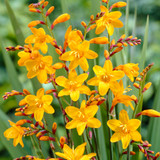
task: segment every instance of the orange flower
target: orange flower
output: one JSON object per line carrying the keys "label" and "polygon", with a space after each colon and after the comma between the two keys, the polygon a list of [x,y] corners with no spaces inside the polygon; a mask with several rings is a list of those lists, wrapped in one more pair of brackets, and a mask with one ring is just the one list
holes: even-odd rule
{"label": "orange flower", "polygon": [[95,105],[86,106],[86,103],[84,99],[81,104],[81,105],[80,109],[76,107],[72,106],[70,106],[66,107],[65,111],[67,115],[73,119],[73,120],[69,122],[66,124],[66,128],[69,129],[77,128],[78,135],[82,135],[82,134],[84,131],[86,127],[86,126],[92,128],[99,128],[101,126],[101,122],[98,119],[94,118],[94,116],[97,112],[98,111],[98,107],[99,106]]}
{"label": "orange flower", "polygon": [[[19,142],[21,146],[24,147],[24,145],[22,139],[23,136],[25,132],[24,130],[28,128],[22,127],[20,125],[16,125],[18,124],[12,122],[13,121],[8,120],[10,124],[12,127],[8,129],[4,132],[4,136],[8,139],[12,139],[13,138],[14,139],[13,143],[14,147],[15,145],[16,147]],[[18,123],[20,121],[16,122]]]}
{"label": "orange flower", "polygon": [[119,28],[123,27],[123,23],[117,18],[120,18],[122,14],[120,14],[122,13],[118,11],[110,12],[108,10],[105,6],[100,6],[101,12],[105,14],[102,17],[96,21],[97,26],[96,31],[95,33],[98,34],[102,33],[106,28],[107,30],[109,35],[111,36],[113,34],[114,30],[114,28]]}
{"label": "orange flower", "polygon": [[81,74],[77,76],[77,74],[75,70],[71,70],[69,74],[69,78],[68,79],[63,76],[60,76],[56,78],[56,83],[61,86],[65,88],[66,89],[62,89],[59,93],[58,96],[60,97],[66,95],[70,95],[70,96],[73,101],[77,101],[79,98],[80,94],[85,94],[89,95],[90,94],[90,90],[87,86],[83,85],[82,85],[87,78],[88,78],[88,74],[87,73]]}
{"label": "orange flower", "polygon": [[48,49],[48,47],[46,43],[50,43],[54,41],[54,40],[51,36],[47,35],[46,34],[43,28],[38,28],[40,29],[34,28],[30,28],[33,34],[34,35],[31,35],[25,39],[25,43],[34,43],[34,47],[37,49],[41,49],[42,53],[45,53],[43,54],[47,53]]}
{"label": "orange flower", "polygon": [[137,77],[139,75],[139,71],[138,73],[139,69],[138,64],[130,63],[128,63],[124,65],[118,65],[120,66],[116,67],[116,69],[121,70],[127,75],[132,82],[134,81],[134,77]]}
{"label": "orange flower", "polygon": [[141,141],[141,134],[137,131],[136,131],[139,126],[140,126],[141,122],[140,120],[136,119],[129,119],[127,112],[128,111],[122,110],[121,109],[119,116],[119,120],[115,119],[109,120],[108,119],[107,124],[111,130],[115,131],[115,132],[112,136],[110,140],[112,142],[116,142],[120,140],[122,141],[123,149],[125,149],[127,148],[129,144],[131,139],[135,141]]}
{"label": "orange flower", "polygon": [[104,96],[106,94],[113,83],[112,82],[122,78],[124,76],[124,72],[122,71],[113,71],[113,69],[112,62],[110,60],[106,60],[104,65],[103,68],[101,66],[95,65],[93,68],[94,71],[97,77],[94,77],[90,79],[87,83],[89,84],[87,85],[98,86],[98,88],[100,95]]}
{"label": "orange flower", "polygon": [[141,115],[145,115],[151,117],[160,117],[160,112],[157,111],[152,109],[146,109],[148,110],[144,110],[136,115],[136,117],[140,116]]}
{"label": "orange flower", "polygon": [[121,79],[119,83],[117,81],[113,82],[112,86],[111,84],[111,89],[115,97],[114,98],[112,102],[112,106],[111,107],[110,112],[112,112],[114,107],[117,103],[122,103],[126,106],[128,107],[129,105],[132,109],[133,111],[134,109],[134,108],[131,102],[133,99],[132,97],[127,95],[122,95],[126,92],[128,92],[125,90],[131,90],[128,88],[124,89],[123,85],[123,81]]}
{"label": "orange flower", "polygon": [[90,44],[88,41],[83,41],[83,42],[78,44],[73,41],[69,43],[69,49],[70,47],[71,51],[65,52],[61,57],[60,55],[60,60],[67,61],[71,61],[70,66],[69,64],[69,69],[71,70],[75,69],[79,64],[81,68],[85,71],[87,71],[89,67],[87,60],[88,59],[94,59],[98,57],[98,54],[95,52],[91,50],[89,50]]}
{"label": "orange flower", "polygon": [[26,103],[27,101],[28,106],[24,113],[27,114],[33,114],[34,112],[34,117],[36,121],[41,121],[43,117],[44,113],[45,112],[49,114],[53,114],[55,112],[54,108],[50,105],[53,99],[53,97],[49,95],[44,95],[44,88],[42,88],[38,90],[36,96],[34,95],[28,95],[25,97]]}
{"label": "orange flower", "polygon": [[47,74],[51,74],[55,73],[55,69],[52,68],[52,57],[50,56],[46,56],[44,58],[41,54],[39,57],[33,60],[28,60],[25,64],[28,71],[27,77],[31,79],[32,78],[36,76],[37,76],[38,79],[40,83],[44,83],[47,79]]}

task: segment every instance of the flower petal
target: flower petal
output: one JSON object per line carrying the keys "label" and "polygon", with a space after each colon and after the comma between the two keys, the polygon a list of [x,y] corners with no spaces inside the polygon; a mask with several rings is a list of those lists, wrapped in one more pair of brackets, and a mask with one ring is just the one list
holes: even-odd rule
{"label": "flower petal", "polygon": [[115,131],[119,131],[119,128],[122,123],[118,120],[114,119],[110,120],[109,121],[108,119],[107,124],[111,130]]}
{"label": "flower petal", "polygon": [[65,87],[68,80],[68,79],[63,76],[58,76],[60,77],[57,77],[55,81],[56,81],[56,83],[60,86]]}
{"label": "flower petal", "polygon": [[108,91],[110,86],[109,83],[105,83],[101,81],[100,80],[98,88],[100,95],[104,96]]}
{"label": "flower petal", "polygon": [[125,111],[124,109],[120,111],[119,116],[119,120],[124,124],[128,123],[129,121],[129,117],[127,111]]}
{"label": "flower petal", "polygon": [[39,99],[41,99],[44,95],[44,88],[40,88],[37,92],[36,94]]}
{"label": "flower petal", "polygon": [[137,131],[132,131],[134,132],[130,132],[131,138],[132,140],[137,141],[141,141],[141,137],[142,138],[140,133]]}
{"label": "flower petal", "polygon": [[42,53],[46,54],[48,50],[48,45],[44,42],[45,43],[41,43],[41,47],[40,48],[42,52]]}
{"label": "flower petal", "polygon": [[44,70],[40,70],[37,76],[37,80],[38,79],[40,83],[45,83],[47,79],[47,74],[46,70],[42,69]]}
{"label": "flower petal", "polygon": [[77,126],[77,131],[79,136],[81,136],[83,133],[87,124],[87,122],[80,122]]}
{"label": "flower petal", "polygon": [[137,119],[130,119],[128,122],[128,128],[132,131],[133,131],[137,130],[141,123],[141,121]]}
{"label": "flower petal", "polygon": [[66,129],[72,129],[77,127],[77,125],[81,122],[78,120],[72,120],[66,124]]}
{"label": "flower petal", "polygon": [[106,23],[106,27],[109,35],[112,36],[114,32],[114,26],[112,24],[108,23],[107,25]]}
{"label": "flower petal", "polygon": [[123,146],[122,145],[123,149],[126,149],[128,146],[130,142],[131,138],[132,137],[128,134],[125,135],[121,137],[122,144]]}
{"label": "flower petal", "polygon": [[87,71],[89,67],[87,59],[85,57],[81,57],[83,58],[79,59],[78,64],[79,64],[83,71]]}
{"label": "flower petal", "polygon": [[53,99],[54,98],[50,95],[44,95],[42,98],[43,103],[47,105],[50,105],[52,103]]}
{"label": "flower petal", "polygon": [[108,73],[112,72],[113,68],[112,63],[110,60],[106,60],[104,66],[103,67],[106,71]]}
{"label": "flower petal", "polygon": [[75,90],[71,92],[70,95],[70,96],[73,101],[77,101],[78,100],[80,95],[80,91],[79,90]]}
{"label": "flower petal", "polygon": [[118,132],[117,132],[113,134],[110,140],[112,142],[116,142],[120,140],[121,138],[121,134]]}
{"label": "flower petal", "polygon": [[66,107],[65,111],[69,117],[71,117],[73,119],[77,118],[77,115],[79,111],[79,109],[73,106],[69,106],[67,107]]}
{"label": "flower petal", "polygon": [[87,126],[91,128],[99,128],[101,126],[101,122],[96,118],[91,118],[87,120]]}
{"label": "flower petal", "polygon": [[63,89],[58,93],[58,97],[60,97],[66,95],[70,95],[70,90],[68,89]]}
{"label": "flower petal", "polygon": [[44,113],[44,109],[43,108],[40,108],[36,109],[34,113],[34,117],[36,121],[41,121],[43,117]]}
{"label": "flower petal", "polygon": [[94,59],[98,57],[98,54],[95,52],[91,50],[89,50],[86,52],[85,53],[84,57],[88,59]]}
{"label": "flower petal", "polygon": [[75,156],[77,159],[81,158],[84,153],[85,149],[85,146],[88,144],[86,142],[82,144],[77,147],[74,152]]}
{"label": "flower petal", "polygon": [[48,105],[44,104],[43,107],[45,112],[49,114],[53,114],[55,112],[54,108],[50,105]]}

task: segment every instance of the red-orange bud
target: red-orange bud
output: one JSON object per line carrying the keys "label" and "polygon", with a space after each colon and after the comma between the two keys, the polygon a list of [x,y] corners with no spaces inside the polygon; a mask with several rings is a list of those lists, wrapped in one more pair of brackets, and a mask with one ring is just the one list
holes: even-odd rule
{"label": "red-orange bud", "polygon": [[34,27],[39,24],[45,24],[45,22],[38,20],[34,21],[33,21],[28,24],[28,26],[29,28]]}
{"label": "red-orange bud", "polygon": [[57,123],[55,121],[52,126],[52,133],[55,134],[56,132],[57,127]]}
{"label": "red-orange bud", "polygon": [[46,17],[50,15],[53,11],[54,10],[54,6],[51,6],[46,13],[45,17],[46,15]]}

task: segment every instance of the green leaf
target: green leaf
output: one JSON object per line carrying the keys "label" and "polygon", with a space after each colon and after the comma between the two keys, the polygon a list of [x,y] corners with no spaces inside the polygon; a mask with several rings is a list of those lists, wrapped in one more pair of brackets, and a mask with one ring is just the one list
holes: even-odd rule
{"label": "green leaf", "polygon": [[5,147],[8,151],[12,157],[12,158],[16,158],[27,155],[27,151],[19,145],[15,147],[13,146],[13,142],[12,140],[8,141],[4,136],[3,134],[5,130],[9,128],[10,127],[8,122],[9,118],[10,117],[7,117],[0,109],[0,119],[1,123],[0,128],[0,140],[1,142]]}
{"label": "green leaf", "polygon": [[149,25],[149,16],[148,14],[145,28],[145,33],[144,38],[143,47],[140,60],[140,71],[142,71],[144,69],[145,65],[146,58],[146,54],[148,43],[148,39]]}
{"label": "green leaf", "polygon": [[[13,63],[8,53],[5,52],[7,51],[5,51],[3,43],[1,39],[0,40],[0,46],[2,50],[2,53],[5,64],[9,78],[11,84],[13,89],[18,91],[22,91],[22,89],[23,91],[22,86],[18,78],[18,75]],[[21,97],[17,96],[16,97],[19,102],[21,99]]]}
{"label": "green leaf", "polygon": [[[156,153],[160,151],[159,143],[160,127],[159,128],[160,124],[160,118],[152,117],[150,119],[148,130],[148,137],[147,139],[152,145],[150,149],[154,151]],[[160,84],[158,88],[157,90],[153,105],[153,109],[159,111],[160,111]],[[160,83],[160,81],[158,82]]]}
{"label": "green leaf", "polygon": [[11,21],[12,25],[16,35],[17,40],[19,45],[24,45],[24,37],[19,24],[18,23],[18,22],[12,9],[10,6],[9,2],[7,1],[9,0],[5,0],[6,7]]}

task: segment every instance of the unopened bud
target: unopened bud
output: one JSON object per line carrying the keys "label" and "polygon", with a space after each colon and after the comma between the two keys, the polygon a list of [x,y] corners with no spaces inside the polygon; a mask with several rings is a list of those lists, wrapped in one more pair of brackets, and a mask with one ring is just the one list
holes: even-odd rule
{"label": "unopened bud", "polygon": [[55,134],[57,129],[57,123],[55,121],[52,126],[52,133]]}
{"label": "unopened bud", "polygon": [[87,26],[85,22],[83,21],[82,20],[81,24],[85,29]]}
{"label": "unopened bud", "polygon": [[138,76],[135,80],[140,82],[142,79],[139,77]]}
{"label": "unopened bud", "polygon": [[15,115],[16,116],[28,116],[24,113],[20,112],[16,112]]}
{"label": "unopened bud", "polygon": [[61,148],[63,148],[65,141],[66,143],[66,138],[62,136],[60,138],[60,144]]}
{"label": "unopened bud", "polygon": [[25,99],[23,99],[19,102],[19,106],[25,106],[27,103]]}
{"label": "unopened bud", "polygon": [[58,55],[61,55],[62,53],[62,51],[60,49],[56,48],[55,50]]}
{"label": "unopened bud", "polygon": [[106,59],[107,61],[109,58],[109,54],[108,50],[104,50],[104,56]]}
{"label": "unopened bud", "polygon": [[90,17],[90,21],[93,21],[94,19],[94,15],[91,15]]}
{"label": "unopened bud", "polygon": [[120,52],[123,48],[124,47],[119,47],[115,49],[110,55],[110,57],[114,55],[115,53]]}
{"label": "unopened bud", "polygon": [[60,63],[55,63],[53,66],[54,69],[60,69],[65,67],[65,64],[63,63],[58,62]]}
{"label": "unopened bud", "polygon": [[55,19],[51,26],[51,31],[53,29],[56,24],[65,22],[66,21],[70,19],[70,15],[66,13],[61,15]]}
{"label": "unopened bud", "polygon": [[101,44],[108,44],[109,43],[108,38],[104,37],[97,37],[92,39],[91,38],[90,43]]}
{"label": "unopened bud", "polygon": [[34,21],[33,21],[28,24],[28,26],[29,28],[37,26],[39,24],[45,24],[45,22],[38,20]]}
{"label": "unopened bud", "polygon": [[34,8],[30,8],[29,11],[31,12],[35,12],[40,13],[42,12],[38,9]]}
{"label": "unopened bud", "polygon": [[53,12],[54,8],[54,6],[51,6],[47,11],[45,16],[47,17],[48,16]]}
{"label": "unopened bud", "polygon": [[143,94],[146,90],[148,90],[152,84],[151,82],[148,82],[144,87],[142,91]]}
{"label": "unopened bud", "polygon": [[119,2],[115,3],[111,6],[109,10],[112,10],[114,8],[119,8],[124,7],[128,4],[125,2]]}
{"label": "unopened bud", "polygon": [[138,89],[142,88],[141,87],[138,83],[134,83],[133,86]]}
{"label": "unopened bud", "polygon": [[47,1],[46,0],[42,6],[42,10],[43,9],[47,6],[49,2]]}

